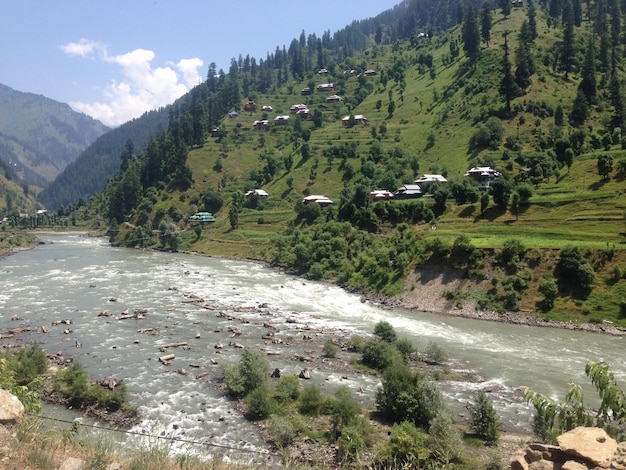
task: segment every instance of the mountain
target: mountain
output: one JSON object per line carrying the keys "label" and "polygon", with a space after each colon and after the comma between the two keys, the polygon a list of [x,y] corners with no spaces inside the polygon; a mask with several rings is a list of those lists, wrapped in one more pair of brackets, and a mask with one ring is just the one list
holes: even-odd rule
{"label": "mountain", "polygon": [[57,178],[51,183],[39,194],[38,198],[48,209],[56,210],[62,206],[68,207],[82,199],[86,200],[92,195],[102,190],[107,180],[120,170],[121,156],[129,145],[133,153],[142,151],[151,139],[159,135],[167,126],[170,119],[171,105],[160,109],[147,112],[140,117],[132,120],[114,129],[99,137],[59,174]]}
{"label": "mountain", "polygon": [[0,159],[11,166],[23,181],[37,191],[46,186],[70,163],[85,149],[100,136],[109,130],[107,126],[81,113],[75,112],[67,105],[36,94],[20,92],[4,85],[0,84]]}

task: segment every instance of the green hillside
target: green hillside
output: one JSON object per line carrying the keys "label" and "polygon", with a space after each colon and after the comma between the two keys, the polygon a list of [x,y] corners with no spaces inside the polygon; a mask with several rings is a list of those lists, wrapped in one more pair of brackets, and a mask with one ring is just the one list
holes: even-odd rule
{"label": "green hillside", "polygon": [[[178,119],[94,200],[98,228],[111,227],[115,243],[264,259],[312,277],[333,279],[348,286],[393,295],[413,287],[404,284],[407,275],[430,263],[447,264],[474,281],[466,290],[447,294],[459,304],[470,301],[485,309],[531,311],[551,319],[625,322],[626,309],[625,198],[626,153],[620,127],[625,123],[619,84],[624,81],[621,50],[614,47],[606,64],[598,47],[592,75],[598,91],[585,102],[584,114],[574,105],[582,78],[590,76],[585,69],[589,37],[600,47],[606,36],[596,32],[599,17],[576,26],[566,20],[566,7],[554,18],[545,7],[536,11],[537,36],[527,39],[528,8],[514,8],[507,17],[493,10],[489,42],[482,41],[474,64],[465,52],[468,6],[463,23],[443,33],[424,38],[418,28],[405,40],[386,35],[377,44],[373,33],[365,51],[327,65],[330,74],[322,76],[314,66],[266,89],[253,85],[258,78],[235,63],[228,74],[207,82],[192,92]],[[419,199],[372,202],[368,193],[375,189],[394,190],[425,173],[444,174],[449,183],[428,188],[429,195]],[[524,50],[530,51],[535,68],[523,90],[513,90],[508,111],[503,90],[505,37],[512,71],[517,73]],[[475,190],[463,173],[474,166],[491,166],[501,173],[489,192]],[[218,222],[199,228],[188,220],[196,211],[214,212]],[[335,201],[331,208],[302,203],[303,197],[319,193]],[[342,117],[364,115],[370,124],[344,128]],[[312,117],[302,120],[289,109],[299,102],[307,106]],[[564,55],[568,23],[575,32],[569,59]],[[270,193],[268,198],[246,198],[243,193],[259,187]],[[207,116],[221,109],[219,125],[209,129]],[[254,121],[268,119],[268,130],[254,130]],[[275,116],[290,115],[289,125],[275,125]],[[317,92],[317,85],[333,82],[333,92]],[[339,104],[326,101],[332,93],[343,97]],[[254,112],[243,109],[249,99],[257,104]],[[309,96],[300,94],[305,86],[314,90]],[[227,117],[229,110],[238,110],[238,118]],[[602,176],[598,162],[605,162]]]}
{"label": "green hillside", "polygon": [[67,105],[35,94],[20,92],[0,84],[0,159],[10,165],[19,173],[22,180],[31,187],[34,192],[38,192],[50,182],[89,145],[108,130],[105,125],[83,114],[74,111]]}

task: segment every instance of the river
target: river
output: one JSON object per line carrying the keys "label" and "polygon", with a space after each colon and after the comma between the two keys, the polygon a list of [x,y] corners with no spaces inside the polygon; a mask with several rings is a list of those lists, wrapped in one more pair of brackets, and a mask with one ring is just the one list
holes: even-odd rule
{"label": "river", "polygon": [[[269,458],[255,428],[234,411],[232,403],[217,390],[221,363],[235,362],[241,350],[228,344],[232,341],[261,348],[270,354],[271,367],[278,367],[285,373],[298,373],[304,366],[284,355],[283,346],[262,340],[264,321],[278,326],[285,342],[300,340],[302,354],[321,355],[320,342],[302,343],[302,338],[330,334],[345,341],[355,334],[369,335],[378,321],[385,320],[392,324],[400,336],[409,338],[419,349],[436,340],[454,359],[455,367],[475,371],[487,380],[480,383],[441,383],[441,387],[453,408],[460,413],[477,388],[487,389],[508,430],[529,431],[530,411],[519,399],[522,385],[557,398],[563,398],[569,379],[584,385],[586,396],[594,398],[583,369],[587,360],[607,360],[621,383],[626,379],[626,364],[623,338],[584,332],[514,325],[460,318],[379,306],[328,283],[308,281],[273,270],[258,263],[185,254],[164,253],[111,247],[105,239],[63,234],[41,234],[42,244],[31,250],[19,252],[0,260],[0,333],[12,328],[32,329],[16,338],[1,339],[1,344],[38,342],[50,353],[59,352],[81,363],[94,378],[114,377],[125,382],[143,420],[132,432],[175,438],[172,448],[205,455],[251,455]],[[340,383],[348,385],[366,403],[372,404],[378,380],[372,376],[357,374],[345,375],[314,369],[313,380],[329,393]],[[167,350],[177,356],[168,367],[158,362],[160,345],[186,341],[187,346]],[[127,311],[132,314],[136,308],[146,312],[145,319],[118,319]],[[71,324],[52,325],[53,320],[71,320]],[[202,298],[203,308],[191,302]],[[201,372],[209,372],[204,378],[195,379]],[[233,326],[239,334],[232,339]]]}

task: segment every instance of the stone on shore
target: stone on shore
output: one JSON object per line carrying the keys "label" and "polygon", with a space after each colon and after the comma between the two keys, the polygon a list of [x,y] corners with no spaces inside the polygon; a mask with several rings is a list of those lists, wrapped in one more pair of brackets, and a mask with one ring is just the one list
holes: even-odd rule
{"label": "stone on shore", "polygon": [[0,424],[12,424],[18,422],[24,415],[24,406],[16,396],[5,390],[0,389]]}

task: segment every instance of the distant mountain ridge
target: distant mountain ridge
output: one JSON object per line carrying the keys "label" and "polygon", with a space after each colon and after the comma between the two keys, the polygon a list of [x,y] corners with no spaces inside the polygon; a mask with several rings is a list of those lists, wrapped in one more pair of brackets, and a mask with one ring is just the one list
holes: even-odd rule
{"label": "distant mountain ridge", "polygon": [[17,91],[0,83],[0,159],[9,164],[26,184],[35,188],[43,188],[56,178],[68,164],[72,162],[91,144],[110,129],[102,123],[84,114],[72,110],[69,105],[36,94]]}

